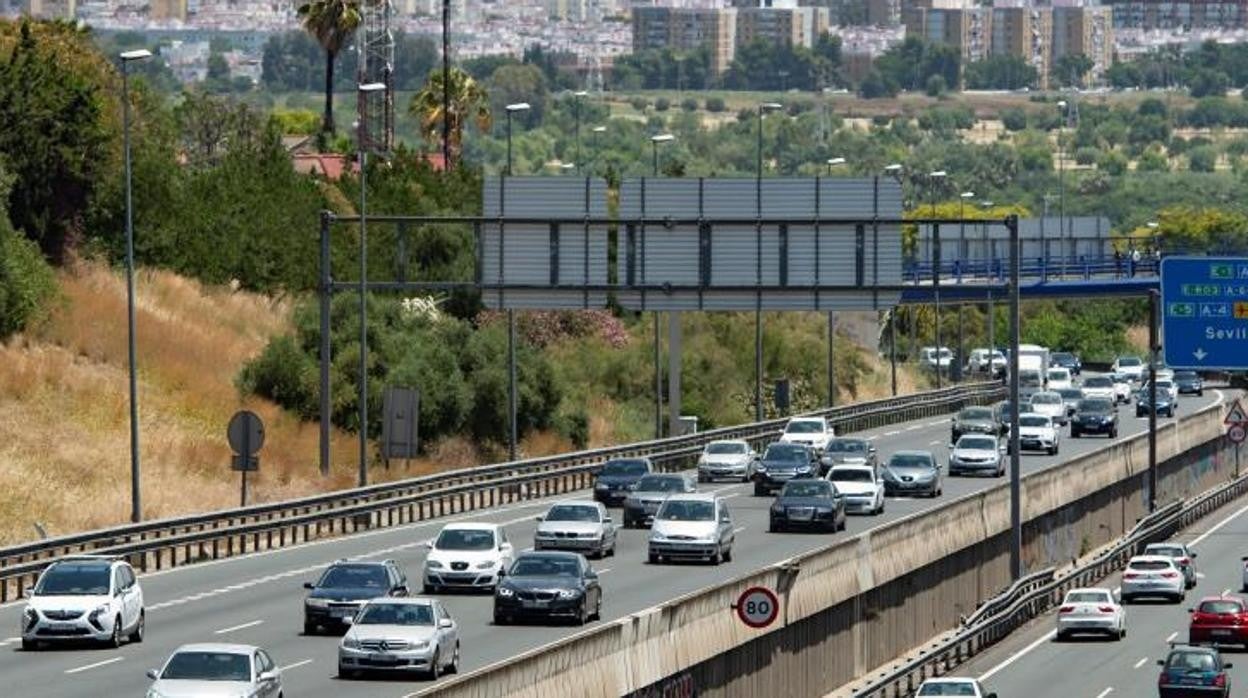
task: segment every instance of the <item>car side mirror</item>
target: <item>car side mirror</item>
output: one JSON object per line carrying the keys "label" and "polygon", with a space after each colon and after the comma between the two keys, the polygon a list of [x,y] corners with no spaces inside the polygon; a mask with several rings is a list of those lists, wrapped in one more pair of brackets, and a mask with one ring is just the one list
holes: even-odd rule
{"label": "car side mirror", "polygon": [[992,692],[987,694],[984,698],[997,698],[997,694],[995,692]]}
{"label": "car side mirror", "polygon": [[391,593],[397,595],[408,594],[408,589],[406,585],[397,585],[392,588]]}
{"label": "car side mirror", "polygon": [[347,616],[342,619],[343,623],[347,625],[354,625],[355,616]]}
{"label": "car side mirror", "polygon": [[1193,613],[1195,612],[1194,608],[1189,608],[1185,610],[1189,613]]}
{"label": "car side mirror", "polygon": [[155,669],[148,669],[146,672],[146,677],[152,680],[157,680],[160,678],[160,674],[159,670]]}
{"label": "car side mirror", "polygon": [[280,675],[277,671],[273,670],[274,671],[267,671],[263,672],[257,677],[260,682],[264,682],[266,683],[276,681]]}
{"label": "car side mirror", "polygon": [[536,515],[534,519],[535,521],[541,523],[544,519],[544,515]]}
{"label": "car side mirror", "polygon": [[315,589],[315,584],[311,582],[304,582],[303,584],[303,588],[308,590],[312,590]]}
{"label": "car side mirror", "polygon": [[501,578],[507,575],[507,571],[504,569],[500,569],[498,572],[498,577]]}
{"label": "car side mirror", "polygon": [[[22,592],[22,596],[28,599],[33,597],[34,593],[34,588],[27,588]],[[1244,559],[1248,560],[1248,558]]]}
{"label": "car side mirror", "polygon": [[1234,664],[1230,662],[1226,662],[1223,666],[1224,669],[1229,669],[1233,668]]}
{"label": "car side mirror", "polygon": [[454,627],[454,622],[450,619],[446,619],[444,618],[439,621],[438,627],[442,629],[449,629]]}
{"label": "car side mirror", "polygon": [[947,449],[950,450],[954,450],[955,448],[955,444],[951,443],[947,444]]}
{"label": "car side mirror", "polygon": [[1192,559],[1194,559],[1198,557],[1198,554],[1195,552],[1190,552],[1189,555]]}
{"label": "car side mirror", "polygon": [[598,574],[592,570],[585,575],[585,579],[589,581],[596,581],[598,578]]}
{"label": "car side mirror", "polygon": [[1165,662],[1163,659],[1159,659],[1155,662],[1160,666],[1165,666]]}

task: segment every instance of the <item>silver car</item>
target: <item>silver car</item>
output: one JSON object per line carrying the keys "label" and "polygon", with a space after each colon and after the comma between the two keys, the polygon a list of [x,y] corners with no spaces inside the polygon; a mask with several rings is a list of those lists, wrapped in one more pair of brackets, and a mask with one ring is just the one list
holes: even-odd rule
{"label": "silver car", "polygon": [[282,674],[275,662],[264,649],[248,645],[217,643],[199,643],[184,645],[175,650],[161,669],[150,669],[146,675],[154,681],[146,693],[147,698],[170,698],[186,696],[232,698],[239,696],[259,698],[275,698],[282,695]]}
{"label": "silver car", "polygon": [[1142,555],[1131,558],[1121,577],[1120,594],[1124,605],[1140,597],[1165,597],[1177,603],[1184,600],[1186,593],[1186,583],[1183,574],[1176,561],[1167,556],[1151,555]]}
{"label": "silver car", "polygon": [[600,558],[615,554],[617,533],[612,519],[604,506],[599,502],[588,500],[575,500],[556,503],[542,516],[537,517],[538,525],[534,539],[534,550],[569,550]]}
{"label": "silver car", "polygon": [[950,450],[948,472],[950,476],[966,473],[977,474],[986,473],[996,477],[1004,476],[1004,464],[1002,456],[1003,445],[997,437],[974,434],[961,436],[956,443],[949,446]]}
{"label": "silver car", "polygon": [[1197,583],[1197,573],[1195,561],[1197,555],[1195,551],[1190,550],[1186,544],[1180,543],[1151,543],[1146,546],[1143,552],[1144,555],[1153,555],[1169,557],[1175,561],[1184,575],[1186,588],[1190,589],[1195,587]]}
{"label": "silver car", "polygon": [[759,458],[758,454],[745,440],[720,440],[708,443],[699,459],[697,466],[697,477],[699,482],[712,482],[719,479],[731,479],[747,482],[752,478]]}
{"label": "silver car", "polygon": [[338,655],[338,673],[340,677],[354,676],[366,671],[381,671],[401,673],[419,673],[435,680],[445,671],[453,674],[458,670],[460,647],[457,625],[441,602],[435,599],[415,597],[378,599],[368,602],[354,619],[352,626],[340,643]]}
{"label": "silver car", "polygon": [[712,494],[675,494],[666,500],[655,515],[649,539],[648,554],[650,564],[673,560],[700,560],[718,564],[722,561],[731,561],[731,552],[735,537],[735,530],[725,500]]}
{"label": "silver car", "polygon": [[1053,391],[1045,391],[1034,394],[1029,401],[1029,411],[1049,417],[1056,424],[1065,425],[1067,421],[1067,413],[1066,404],[1061,394]]}

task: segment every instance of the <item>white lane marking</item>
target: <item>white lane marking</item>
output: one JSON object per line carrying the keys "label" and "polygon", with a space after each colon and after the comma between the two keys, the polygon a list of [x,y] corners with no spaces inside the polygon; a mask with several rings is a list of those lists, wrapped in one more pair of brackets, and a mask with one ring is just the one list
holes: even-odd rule
{"label": "white lane marking", "polygon": [[0,642],[0,646],[4,646],[10,644],[18,642],[21,638],[19,637],[10,637]]}
{"label": "white lane marking", "polygon": [[249,622],[221,629],[214,631],[214,634],[220,635],[257,626],[263,624],[264,620],[255,620]]}
{"label": "white lane marking", "polygon": [[1226,588],[1228,589],[1224,589],[1221,593],[1220,596],[1224,597],[1230,594],[1231,590],[1230,588]]}
{"label": "white lane marking", "polygon": [[942,442],[938,439],[930,442],[929,441],[929,445],[938,445]]}
{"label": "white lane marking", "polygon": [[734,529],[734,533],[739,533],[743,531],[748,527],[744,526],[740,526],[735,528]]}
{"label": "white lane marking", "polygon": [[938,426],[942,424],[946,423],[945,420],[938,420],[927,423],[925,426],[931,427],[934,426]]}
{"label": "white lane marking", "polygon": [[983,674],[978,678],[982,682],[986,682],[989,678],[1003,670],[1036,648],[1052,640],[1056,636],[1056,631],[1049,631],[1033,642],[1012,655]]}
{"label": "white lane marking", "polygon": [[874,435],[866,437],[865,436],[865,440],[871,441],[872,440],[876,440],[878,437],[878,435]]}
{"label": "white lane marking", "polygon": [[119,656],[75,668],[65,670],[64,674],[74,674],[107,665],[122,661],[124,657]]}
{"label": "white lane marking", "polygon": [[1226,518],[1216,524],[1189,543],[1189,547],[1198,545],[1208,537],[1239,516],[1248,511],[1248,506],[1244,506],[1231,514]]}
{"label": "white lane marking", "polygon": [[600,575],[605,574],[611,572],[612,568],[602,568],[604,569],[597,570],[597,574]]}
{"label": "white lane marking", "polygon": [[291,664],[279,667],[279,671],[284,672],[307,665],[313,662],[313,659],[309,658],[295,662]]}
{"label": "white lane marking", "polygon": [[906,427],[905,430],[910,431],[921,429],[925,426],[920,424],[915,424]]}
{"label": "white lane marking", "polygon": [[719,498],[723,499],[727,499],[736,497],[740,495],[742,493],[738,492],[734,492],[724,495],[723,495]]}
{"label": "white lane marking", "polygon": [[1108,687],[1095,697],[1097,698],[1104,698],[1108,695],[1114,691],[1113,687]]}
{"label": "white lane marking", "polygon": [[1173,632],[1168,636],[1167,637],[1165,641],[1166,643],[1170,643],[1171,642],[1177,637],[1178,633],[1176,630],[1175,632]]}
{"label": "white lane marking", "polygon": [[1148,662],[1148,657],[1143,657],[1134,664],[1133,668],[1138,669]]}
{"label": "white lane marking", "polygon": [[883,434],[885,436],[893,436],[898,434],[901,433],[900,430],[890,430],[892,431],[888,431]]}

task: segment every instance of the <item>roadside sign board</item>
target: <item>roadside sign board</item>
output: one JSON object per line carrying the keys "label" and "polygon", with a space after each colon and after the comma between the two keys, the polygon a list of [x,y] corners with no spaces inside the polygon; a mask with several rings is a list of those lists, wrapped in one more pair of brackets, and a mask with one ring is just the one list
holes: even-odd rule
{"label": "roadside sign board", "polygon": [[1248,416],[1239,400],[1235,398],[1224,420],[1224,425],[1230,426],[1235,425],[1248,425]]}
{"label": "roadside sign board", "polygon": [[765,628],[776,620],[779,610],[779,601],[774,592],[764,587],[751,587],[742,592],[735,605],[736,612],[740,620],[751,628]]}
{"label": "roadside sign board", "polygon": [[252,456],[264,446],[265,431],[262,422],[258,416],[249,410],[242,410],[235,413],[228,424],[227,433],[228,442],[235,453],[245,456]]}
{"label": "roadside sign board", "polygon": [[1176,256],[1162,258],[1160,275],[1161,295],[1161,339],[1165,363],[1172,368],[1200,370],[1248,370],[1248,258]]}
{"label": "roadside sign board", "polygon": [[1230,441],[1236,444],[1243,442],[1248,435],[1248,431],[1243,424],[1235,424],[1228,428],[1227,432],[1227,436]]}

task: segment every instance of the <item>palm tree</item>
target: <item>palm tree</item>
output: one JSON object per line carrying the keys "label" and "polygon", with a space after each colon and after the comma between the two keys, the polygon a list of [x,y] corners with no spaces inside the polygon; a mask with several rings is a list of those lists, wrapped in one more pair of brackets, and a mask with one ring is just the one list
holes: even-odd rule
{"label": "palm tree", "polygon": [[325,77],[325,110],[323,120],[323,132],[328,135],[334,133],[333,106],[333,86],[334,64],[336,57],[348,39],[361,23],[360,3],[352,0],[310,0],[300,6],[297,11],[305,30],[315,38],[325,51],[327,59]]}
{"label": "palm tree", "polygon": [[[449,122],[449,150],[452,160],[458,160],[462,150],[463,130],[470,119],[483,131],[490,129],[492,119],[488,97],[484,89],[470,74],[453,67],[449,72],[450,83],[449,100],[446,112]],[[443,92],[443,75],[441,71],[433,71],[422,89],[414,95],[409,106],[409,113],[420,121],[422,136],[432,144],[437,144],[441,135],[442,121],[444,117]]]}

